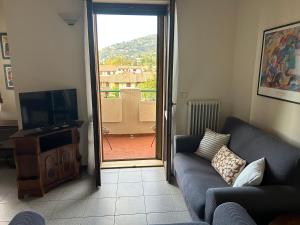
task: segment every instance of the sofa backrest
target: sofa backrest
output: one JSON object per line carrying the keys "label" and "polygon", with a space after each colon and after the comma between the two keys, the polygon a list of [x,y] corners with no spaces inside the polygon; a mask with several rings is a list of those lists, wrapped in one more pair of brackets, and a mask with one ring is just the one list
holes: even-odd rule
{"label": "sofa backrest", "polygon": [[231,134],[231,138],[228,147],[234,152],[249,163],[250,163],[260,158],[265,157],[266,161],[266,168],[263,181],[263,185],[280,184],[289,184],[300,185],[300,149],[296,148],[269,134],[239,119],[230,116],[226,121],[222,132]]}

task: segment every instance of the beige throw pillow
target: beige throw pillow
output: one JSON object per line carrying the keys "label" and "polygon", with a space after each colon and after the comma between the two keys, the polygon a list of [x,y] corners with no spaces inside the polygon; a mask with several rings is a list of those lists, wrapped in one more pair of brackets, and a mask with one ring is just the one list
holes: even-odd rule
{"label": "beige throw pillow", "polygon": [[229,185],[233,185],[234,182],[238,176],[244,168],[246,164],[246,161],[242,159],[231,151],[225,146],[222,146],[221,148],[215,156],[212,161],[212,165],[215,169]]}
{"label": "beige throw pillow", "polygon": [[217,133],[209,129],[206,129],[203,139],[202,139],[198,148],[196,152],[194,153],[202,157],[211,161],[215,155],[220,149],[223,145],[227,145],[229,141],[230,137],[230,134],[223,134]]}

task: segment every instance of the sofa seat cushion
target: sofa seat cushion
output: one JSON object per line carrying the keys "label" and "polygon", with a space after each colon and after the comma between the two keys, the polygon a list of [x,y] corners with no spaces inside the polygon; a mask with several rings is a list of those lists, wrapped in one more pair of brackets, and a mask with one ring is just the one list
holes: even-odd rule
{"label": "sofa seat cushion", "polygon": [[211,162],[193,153],[176,153],[174,157],[174,168],[176,172],[176,178],[181,180],[182,179],[184,174],[195,171],[200,172],[202,172],[213,175],[216,175],[217,173],[211,165]]}
{"label": "sofa seat cushion", "polygon": [[206,197],[206,191],[210,188],[223,187],[227,187],[229,186],[215,170],[211,165],[209,161],[202,158],[192,153],[176,153],[174,159],[174,168],[176,172],[176,178],[181,189],[192,217],[195,220],[201,220],[204,218],[204,214]]}

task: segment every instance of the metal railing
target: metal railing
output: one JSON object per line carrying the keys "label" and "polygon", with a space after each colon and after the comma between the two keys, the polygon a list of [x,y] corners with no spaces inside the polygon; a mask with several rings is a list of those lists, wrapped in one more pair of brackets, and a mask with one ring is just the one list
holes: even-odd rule
{"label": "metal railing", "polygon": [[[151,100],[155,101],[156,99],[156,92],[158,91],[149,89],[143,89],[145,90],[141,90],[141,96],[142,100]],[[120,90],[99,90],[100,93],[105,93],[104,98],[119,98],[120,96]]]}

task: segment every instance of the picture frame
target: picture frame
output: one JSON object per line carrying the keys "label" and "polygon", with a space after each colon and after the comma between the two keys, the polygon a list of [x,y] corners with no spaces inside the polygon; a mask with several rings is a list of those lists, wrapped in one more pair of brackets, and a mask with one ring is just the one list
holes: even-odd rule
{"label": "picture frame", "polygon": [[257,95],[298,104],[300,104],[300,21],[264,30],[262,44],[258,83],[257,90]]}
{"label": "picture frame", "polygon": [[5,59],[10,59],[10,50],[9,46],[7,33],[0,33],[0,45],[2,54],[2,58]]}
{"label": "picture frame", "polygon": [[15,89],[14,88],[13,77],[12,68],[10,64],[5,64],[3,65],[4,69],[4,73],[6,86],[6,89],[11,90]]}

